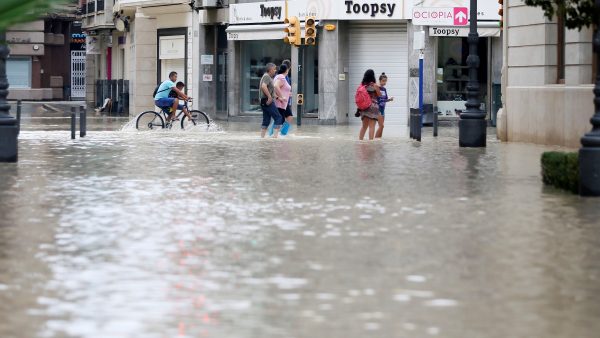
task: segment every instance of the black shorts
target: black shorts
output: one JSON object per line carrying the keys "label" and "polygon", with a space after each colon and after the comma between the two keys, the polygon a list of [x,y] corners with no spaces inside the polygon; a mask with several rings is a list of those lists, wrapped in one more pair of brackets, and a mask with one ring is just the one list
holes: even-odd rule
{"label": "black shorts", "polygon": [[293,116],[292,109],[291,111],[291,106],[288,105],[286,109],[278,109],[281,115],[285,118]]}

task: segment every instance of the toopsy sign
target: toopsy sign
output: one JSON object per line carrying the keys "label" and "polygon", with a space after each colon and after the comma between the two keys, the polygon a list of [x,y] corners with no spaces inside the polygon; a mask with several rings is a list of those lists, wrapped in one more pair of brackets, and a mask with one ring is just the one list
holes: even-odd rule
{"label": "toopsy sign", "polygon": [[[289,16],[297,16],[302,19],[306,16],[314,16],[319,19],[340,20],[398,20],[407,19],[404,0],[294,0],[288,2],[288,10],[287,12]],[[270,1],[268,2],[233,4],[230,5],[230,24],[271,23],[279,23],[283,21],[285,14],[285,1]]]}
{"label": "toopsy sign", "polygon": [[357,3],[353,1],[345,1],[346,10],[346,14],[361,14],[367,15],[373,18],[377,17],[379,15],[385,15],[388,17],[393,17],[396,9],[396,3]]}

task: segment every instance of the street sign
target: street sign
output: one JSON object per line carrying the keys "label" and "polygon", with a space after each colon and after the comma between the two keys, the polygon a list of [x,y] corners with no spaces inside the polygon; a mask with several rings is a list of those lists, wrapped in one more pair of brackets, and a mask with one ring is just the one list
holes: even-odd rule
{"label": "street sign", "polygon": [[456,26],[460,26],[467,25],[468,21],[468,9],[463,7],[457,7],[459,8],[454,8],[454,25]]}
{"label": "street sign", "polygon": [[468,7],[413,7],[412,19],[414,25],[427,26],[466,26],[469,22]]}

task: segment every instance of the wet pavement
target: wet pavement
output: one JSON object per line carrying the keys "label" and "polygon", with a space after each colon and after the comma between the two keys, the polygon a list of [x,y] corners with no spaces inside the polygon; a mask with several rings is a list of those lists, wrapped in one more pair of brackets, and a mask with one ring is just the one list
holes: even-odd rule
{"label": "wet pavement", "polygon": [[422,145],[408,140],[405,128],[389,127],[382,142],[357,142],[357,127],[303,127],[282,140],[261,140],[252,124],[224,124],[218,129],[137,133],[129,128],[118,130],[123,120],[92,120],[87,138],[71,141],[64,120],[25,120],[20,137],[20,163],[0,166],[0,337],[257,337],[341,337],[345,338],[374,337],[598,337],[600,323],[600,200],[583,199],[542,185],[540,175],[539,154],[552,148],[521,144],[501,144],[490,135],[487,149],[459,149],[456,128],[444,128],[435,140],[426,131]]}

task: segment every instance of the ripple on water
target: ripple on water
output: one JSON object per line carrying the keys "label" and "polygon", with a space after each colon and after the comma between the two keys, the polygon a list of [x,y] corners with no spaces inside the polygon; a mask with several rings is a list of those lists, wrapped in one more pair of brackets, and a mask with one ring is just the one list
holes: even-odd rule
{"label": "ripple on water", "polygon": [[456,300],[448,299],[435,299],[427,301],[424,303],[426,306],[433,307],[454,307],[458,305],[458,303]]}

